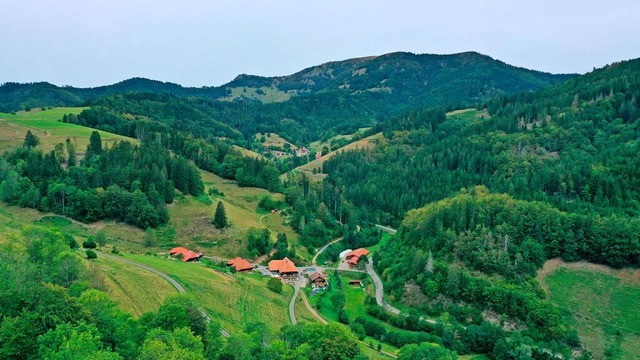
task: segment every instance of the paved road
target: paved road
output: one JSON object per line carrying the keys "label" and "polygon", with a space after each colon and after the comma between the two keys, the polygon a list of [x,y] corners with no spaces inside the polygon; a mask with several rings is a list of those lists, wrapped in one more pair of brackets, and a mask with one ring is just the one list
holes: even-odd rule
{"label": "paved road", "polygon": [[[186,293],[186,289],[178,282],[172,278],[167,274],[155,268],[135,261],[118,256],[98,251],[95,251],[101,256],[118,261],[119,261],[141,268],[151,272],[159,276],[168,281],[171,285],[175,287],[178,292],[182,294]],[[208,323],[212,320],[204,310],[200,308],[199,310]],[[230,337],[230,333],[223,329],[219,330],[224,337]]]}
{"label": "paved road", "polygon": [[296,285],[294,287],[294,293],[290,302],[289,307],[289,313],[292,324],[295,325],[297,324],[297,320],[295,314],[295,302],[300,292],[300,286]]}
{"label": "paved road", "polygon": [[393,235],[395,235],[397,232],[397,230],[390,227],[384,226],[379,224],[375,224],[376,227]]}
{"label": "paved road", "polygon": [[373,268],[373,261],[371,256],[366,266],[367,272],[370,275],[374,282],[375,288],[375,297],[378,304],[394,314],[399,314],[400,310],[384,302],[384,297],[383,284],[380,278]]}
{"label": "paved road", "polygon": [[312,260],[312,265],[316,265],[316,261],[318,256],[323,252],[331,245],[339,241],[343,240],[344,237],[340,237],[333,240],[322,247],[315,255]]}

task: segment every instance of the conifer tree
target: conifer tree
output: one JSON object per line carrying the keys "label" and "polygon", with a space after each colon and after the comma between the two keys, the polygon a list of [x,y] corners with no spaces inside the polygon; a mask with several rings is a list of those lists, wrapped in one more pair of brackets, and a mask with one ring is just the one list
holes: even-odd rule
{"label": "conifer tree", "polygon": [[39,144],[39,140],[38,137],[33,134],[32,134],[30,130],[28,130],[25,136],[23,146],[26,147],[34,147],[38,145]]}
{"label": "conifer tree", "polygon": [[216,210],[213,221],[213,225],[218,229],[222,229],[228,226],[229,226],[229,224],[227,218],[225,209],[223,204],[220,200],[217,205]]}

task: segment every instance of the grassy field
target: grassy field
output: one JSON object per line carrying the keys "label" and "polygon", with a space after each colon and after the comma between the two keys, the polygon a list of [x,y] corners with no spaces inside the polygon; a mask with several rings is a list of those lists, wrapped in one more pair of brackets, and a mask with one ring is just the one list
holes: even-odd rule
{"label": "grassy field", "polygon": [[274,86],[272,87],[238,87],[228,88],[232,91],[229,96],[219,99],[225,101],[232,101],[243,97],[248,99],[260,101],[264,103],[283,102],[289,100],[293,94],[280,90]]}
{"label": "grassy field", "polygon": [[447,113],[447,117],[453,118],[465,121],[475,121],[479,119],[486,118],[490,118],[489,113],[485,110],[479,110],[471,108],[472,109],[465,109],[457,110]]}
{"label": "grassy field", "polygon": [[[94,129],[73,124],[59,122],[65,114],[78,114],[86,108],[76,107],[74,108],[55,108],[43,111],[37,110],[32,110],[28,112],[22,111],[16,113],[15,115],[11,114],[0,113],[0,151],[5,151],[22,145],[26,132],[29,130],[40,139],[42,149],[46,151],[53,149],[56,144],[64,143],[68,137],[74,144],[79,153],[84,153],[90,136]],[[136,140],[105,132],[100,131],[103,144],[109,146],[114,142],[118,140],[125,140],[133,142],[138,142]]]}
{"label": "grassy field", "polygon": [[266,148],[272,147],[276,147],[282,149],[284,149],[285,144],[289,144],[290,148],[295,148],[296,146],[280,136],[276,133],[267,133],[263,134],[259,133],[254,135],[254,139],[259,141],[262,136],[264,136],[265,142],[261,144]]}
{"label": "grassy field", "polygon": [[245,156],[259,159],[263,159],[264,158],[262,155],[250,150],[243,147],[237,146],[238,145],[233,145],[234,149],[239,151]]}
{"label": "grassy field", "polygon": [[551,301],[572,314],[574,319],[574,324],[585,347],[598,359],[640,359],[640,285],[640,270],[616,270],[603,266],[583,262],[575,263],[565,263],[555,259],[548,262],[540,273],[539,279],[549,294]]}
{"label": "grassy field", "polygon": [[173,294],[177,294],[177,290],[165,280],[150,272],[122,262],[104,257],[99,256],[99,258],[91,263],[98,269],[103,276],[105,286],[110,297],[118,303],[122,309],[136,316],[149,311],[156,311],[163,302],[166,297]]}
{"label": "grassy field", "polygon": [[166,273],[184,285],[187,290],[214,320],[220,322],[223,328],[233,333],[241,330],[247,324],[253,322],[264,322],[274,334],[283,326],[291,323],[287,313],[289,300],[293,293],[293,288],[285,285],[283,294],[277,294],[269,290],[266,285],[268,279],[259,275],[239,274],[229,275],[212,270],[199,263],[184,263],[179,261],[162,258],[140,255],[126,255],[125,257],[154,267]]}
{"label": "grassy field", "polygon": [[337,135],[323,141],[315,141],[310,144],[309,148],[317,153],[321,151],[325,146],[330,149],[332,141],[337,140],[345,139],[349,141],[353,139],[356,134],[361,134],[371,128],[360,128],[356,133],[343,135]]}
{"label": "grassy field", "polygon": [[[331,152],[321,157],[294,169],[292,171],[303,171],[313,179],[319,181],[323,179],[327,175],[322,173],[313,174],[313,170],[322,169],[322,164],[328,159],[342,151],[346,151],[360,149],[367,149],[372,147],[384,139],[382,133],[378,133],[349,144],[347,146]],[[281,176],[286,177],[286,173]]]}

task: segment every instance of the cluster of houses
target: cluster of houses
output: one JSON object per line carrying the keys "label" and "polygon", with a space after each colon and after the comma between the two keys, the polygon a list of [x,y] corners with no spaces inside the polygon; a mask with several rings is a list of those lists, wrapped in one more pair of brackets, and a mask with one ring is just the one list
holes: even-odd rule
{"label": "cluster of houses", "polygon": [[[310,155],[311,151],[311,150],[305,147],[298,148],[294,146],[290,148],[295,152],[295,156],[298,157],[302,157]],[[275,150],[271,153],[277,158],[281,158],[286,156],[290,154],[289,153],[284,151],[279,150]],[[320,153],[316,153],[316,159],[320,157],[321,155],[321,151]],[[317,155],[320,154],[320,156]]]}
{"label": "cluster of houses", "polygon": [[[265,275],[277,276],[285,280],[295,281],[299,280],[301,273],[294,263],[288,257],[281,260],[271,260],[268,264],[268,271]],[[307,273],[311,272],[308,278],[310,285],[315,289],[322,289],[326,287],[328,283],[326,275],[317,271],[312,267],[302,271]],[[202,258],[204,255],[182,247],[177,247],[170,250],[171,255],[177,257],[185,262],[196,261]],[[238,272],[252,272],[255,267],[248,260],[239,257],[227,261],[226,265]],[[351,267],[356,267],[360,258],[369,254],[369,251],[363,248],[353,250],[348,250],[343,257]],[[362,286],[360,280],[351,280],[348,284],[356,286]]]}

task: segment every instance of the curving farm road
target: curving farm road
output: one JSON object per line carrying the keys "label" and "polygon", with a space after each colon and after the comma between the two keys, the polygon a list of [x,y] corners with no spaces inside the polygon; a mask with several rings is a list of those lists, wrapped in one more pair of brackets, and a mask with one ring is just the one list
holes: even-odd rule
{"label": "curving farm road", "polygon": [[331,245],[339,241],[343,240],[344,237],[340,237],[333,240],[325,245],[316,253],[312,259],[312,265],[316,265],[316,261],[318,256],[323,252]]}

